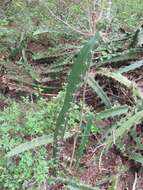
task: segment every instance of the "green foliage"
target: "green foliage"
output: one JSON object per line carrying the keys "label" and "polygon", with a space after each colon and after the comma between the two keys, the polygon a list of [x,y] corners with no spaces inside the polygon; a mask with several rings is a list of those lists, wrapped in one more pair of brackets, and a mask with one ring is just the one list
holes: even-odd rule
{"label": "green foliage", "polygon": [[[63,102],[64,93],[60,93],[58,97],[49,102],[43,99],[39,100],[35,103],[30,102],[26,99],[19,103],[14,102],[2,112],[0,112],[0,156],[1,154],[0,163],[0,183],[2,189],[16,189],[27,188],[31,184],[33,184],[33,188],[42,183],[46,178],[48,174],[49,168],[53,164],[52,160],[47,160],[47,155],[49,154],[45,146],[41,146],[52,142],[53,138],[50,137],[50,134],[54,131],[55,125],[55,119],[58,113]],[[79,120],[80,113],[79,106],[74,104],[69,117],[68,124],[68,128],[72,128],[76,127],[76,120]],[[5,155],[8,151],[7,157],[14,157],[5,160]],[[66,133],[66,139],[72,135]]]}
{"label": "green foliage", "polygon": [[126,0],[113,0],[113,13],[114,15],[122,25],[126,27],[133,28],[139,25],[140,25],[142,18],[142,8],[143,4],[142,0],[133,1],[131,0],[124,1]]}
{"label": "green foliage", "polygon": [[[58,77],[64,66],[71,65],[75,52],[77,56],[74,61],[71,72],[69,76],[69,82],[65,93],[60,93],[58,97],[47,103],[43,98],[35,103],[30,102],[26,99],[22,102],[14,102],[0,114],[0,188],[6,190],[27,189],[31,188],[36,189],[48,178],[50,168],[54,166],[53,160],[48,160],[49,153],[45,145],[53,143],[54,145],[54,160],[58,151],[58,147],[65,134],[65,139],[71,137],[73,134],[65,129],[75,128],[80,122],[81,106],[74,103],[74,98],[85,77],[91,62],[91,65],[96,67],[96,74],[112,79],[123,85],[131,91],[134,97],[135,107],[121,106],[112,106],[112,100],[110,100],[106,93],[94,78],[88,77],[87,82],[89,86],[93,89],[108,109],[103,110],[94,114],[85,105],[85,111],[83,109],[85,126],[81,133],[81,139],[78,151],[77,162],[81,158],[88,142],[88,138],[91,131],[95,136],[98,131],[102,137],[104,132],[94,122],[110,118],[114,121],[120,120],[110,128],[102,142],[109,147],[116,142],[123,153],[127,152],[129,158],[143,164],[143,159],[141,154],[137,152],[143,149],[142,142],[142,138],[138,136],[134,126],[142,121],[143,114],[142,107],[138,108],[137,100],[143,98],[143,94],[136,84],[122,74],[141,67],[143,64],[142,60],[124,67],[124,62],[140,57],[143,53],[142,44],[142,30],[137,30],[142,21],[142,0],[133,1],[131,0],[113,0],[112,5],[110,27],[106,20],[107,1],[103,0],[100,6],[103,12],[103,18],[96,25],[98,31],[99,27],[103,32],[108,33],[110,42],[104,43],[102,40],[99,49],[94,50],[93,60],[91,60],[90,53],[94,48],[95,44],[99,41],[99,34],[97,33],[95,38],[92,39],[77,53],[80,48],[79,42],[86,40],[87,35],[80,35],[89,31],[89,12],[90,6],[87,0],[80,1],[76,0],[71,1],[67,0],[63,1],[14,0],[0,2],[0,36],[1,40],[0,49],[0,64],[5,67],[10,75],[14,73],[14,80],[20,81],[17,75],[18,69],[24,68],[25,73],[29,73],[32,79],[39,83],[51,81],[51,76]],[[64,184],[69,189],[83,189],[87,190],[97,189],[80,183],[79,181],[71,181],[67,179],[58,178],[50,180],[56,183],[59,182]],[[45,68],[42,74],[48,75],[48,78],[40,78],[41,73],[36,75],[33,70],[33,66],[28,63],[38,63],[41,61],[50,65]],[[27,48],[30,41],[40,41],[45,43],[46,50],[41,52],[34,52]],[[128,133],[130,131],[137,147],[130,147],[126,151],[122,142]],[[114,71],[102,67],[114,63],[122,63],[122,68]],[[50,89],[50,87],[39,85],[39,90],[42,91]],[[119,29],[125,34],[123,39],[116,39],[121,35]],[[129,29],[133,29],[136,31],[131,33]],[[54,134],[54,144],[53,142],[53,133]],[[108,31],[109,27],[112,32]],[[112,36],[115,36],[115,41]]]}
{"label": "green foliage", "polygon": [[[42,183],[45,179],[47,175],[49,167],[51,166],[52,162],[46,160],[46,150],[43,146],[42,148],[38,149],[34,152],[26,152],[22,155],[19,157],[12,160],[7,161],[9,162],[3,163],[1,161],[0,180],[1,188],[4,189],[14,189],[12,190],[26,188],[30,185],[27,183],[34,183],[33,187],[34,186],[37,187],[37,184]],[[11,141],[9,143],[11,146]]]}

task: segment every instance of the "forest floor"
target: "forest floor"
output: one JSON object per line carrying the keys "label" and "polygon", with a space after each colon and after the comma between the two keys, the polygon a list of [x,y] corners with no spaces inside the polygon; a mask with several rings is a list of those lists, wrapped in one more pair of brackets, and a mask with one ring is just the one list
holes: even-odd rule
{"label": "forest floor", "polygon": [[[25,65],[17,64],[15,59],[12,58],[10,62],[6,65],[1,66],[0,75],[0,91],[1,95],[0,102],[0,109],[2,110],[9,105],[9,98],[19,101],[22,96],[28,96],[31,100],[35,101],[37,92],[41,97],[45,98],[49,101],[58,94],[64,84],[67,80],[69,65],[65,65],[57,74],[54,70],[52,74],[51,69],[51,63],[55,60],[59,59],[58,55],[54,56],[50,58],[33,58],[33,55],[41,53],[42,54],[48,52],[48,44],[45,44],[44,41],[29,41],[27,45],[26,50],[28,60],[25,60]],[[78,177],[83,182],[90,185],[94,186],[98,185],[102,189],[106,190],[113,189],[117,185],[113,182],[118,183],[118,190],[133,190],[133,186],[135,179],[136,173],[138,176],[138,181],[136,189],[139,190],[143,190],[143,170],[141,165],[129,159],[113,148],[105,155],[102,155],[103,146],[97,148],[95,145],[97,140],[98,140],[98,136],[91,135],[89,138],[89,142],[83,155],[80,161],[80,166],[77,170],[74,164],[74,159],[73,164],[70,168],[70,161],[72,156],[74,140],[74,137],[72,137],[65,142],[62,149],[60,157],[61,163],[60,169],[68,176]],[[113,81],[107,79],[101,78],[97,76],[99,81],[104,87],[110,96],[116,101],[116,100],[122,104],[132,104],[132,99],[129,92],[126,88],[122,87],[118,84]],[[94,92],[92,91],[90,87],[87,87],[85,98],[86,103],[90,106],[95,110],[101,110],[102,105],[98,98],[96,97]],[[139,88],[143,89],[143,66],[134,71],[126,74],[130,80],[136,82]],[[51,187],[47,185],[47,189],[52,190],[64,189],[63,185],[59,183]],[[112,120],[107,120],[100,123],[100,124],[104,129]],[[75,52],[73,48],[66,50],[68,54]],[[4,60],[7,55],[0,55],[0,61]],[[109,65],[109,68],[115,69],[119,66],[115,65]],[[132,139],[127,139],[128,143],[132,143]],[[51,145],[46,148],[51,152]],[[135,60],[141,59],[143,55],[141,55]],[[81,89],[81,96],[82,94],[82,87]],[[50,73],[48,71],[50,67]],[[80,99],[80,92],[79,97]]]}

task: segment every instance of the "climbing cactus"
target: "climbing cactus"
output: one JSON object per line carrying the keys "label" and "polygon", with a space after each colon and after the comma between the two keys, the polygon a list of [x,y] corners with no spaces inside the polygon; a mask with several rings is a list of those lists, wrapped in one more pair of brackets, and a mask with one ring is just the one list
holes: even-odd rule
{"label": "climbing cactus", "polygon": [[66,93],[62,109],[61,110],[57,119],[55,131],[54,136],[53,155],[54,160],[56,157],[57,159],[58,146],[58,142],[63,139],[66,128],[65,123],[68,117],[68,113],[72,102],[73,102],[74,98],[75,93],[76,95],[77,90],[80,86],[88,69],[90,65],[90,60],[89,62],[90,54],[90,53],[94,47],[97,42],[99,41],[100,37],[99,32],[97,32],[95,36],[89,40],[89,42],[82,48],[77,57],[73,65],[71,72],[69,76],[68,85],[66,91]]}

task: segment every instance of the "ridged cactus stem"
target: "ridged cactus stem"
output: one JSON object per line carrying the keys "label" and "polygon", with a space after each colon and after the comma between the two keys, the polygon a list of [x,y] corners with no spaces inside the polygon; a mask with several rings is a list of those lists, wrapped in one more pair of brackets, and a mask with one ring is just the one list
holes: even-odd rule
{"label": "ridged cactus stem", "polygon": [[68,113],[71,106],[71,104],[74,100],[74,93],[75,95],[77,91],[83,81],[83,79],[90,65],[90,61],[89,60],[91,51],[99,40],[100,38],[99,32],[97,32],[95,36],[91,38],[87,44],[82,48],[77,57],[72,67],[71,73],[70,73],[68,81],[69,81],[68,84],[64,101],[63,106],[60,112],[56,122],[56,126],[54,135],[53,154],[53,159],[56,160],[58,155],[58,141],[62,141],[63,140],[66,129],[65,123],[68,117],[67,116]]}

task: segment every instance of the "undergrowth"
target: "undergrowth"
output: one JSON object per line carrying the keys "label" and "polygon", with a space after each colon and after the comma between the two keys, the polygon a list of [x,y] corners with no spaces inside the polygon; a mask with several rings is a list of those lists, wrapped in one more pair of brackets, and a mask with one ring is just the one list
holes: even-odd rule
{"label": "undergrowth", "polygon": [[[6,190],[31,189],[42,189],[44,184],[49,180],[49,184],[58,182],[67,185],[69,189],[88,190],[93,188],[85,186],[81,183],[68,180],[63,171],[59,169],[60,164],[54,161],[60,158],[60,154],[64,137],[66,138],[73,137],[74,143],[72,155],[70,162],[70,170],[74,161],[77,168],[79,167],[81,158],[86,148],[90,134],[99,135],[99,144],[96,144],[97,147],[102,145],[108,152],[111,147],[116,148],[121,156],[138,163],[139,163],[141,168],[143,164],[142,149],[142,133],[138,135],[138,126],[142,127],[143,111],[143,107],[142,103],[143,95],[142,90],[137,83],[129,79],[128,73],[142,67],[143,61],[141,60],[132,63],[127,61],[138,59],[142,57],[143,47],[142,36],[142,27],[138,28],[142,23],[142,0],[134,1],[113,0],[112,5],[112,9],[109,20],[106,19],[107,1],[101,1],[101,7],[95,7],[103,12],[103,18],[96,23],[89,23],[88,12],[91,8],[86,0],[82,1],[66,1],[66,3],[61,3],[61,1],[31,1],[13,0],[15,1],[0,2],[0,36],[1,40],[0,49],[0,79],[5,83],[6,89],[14,91],[12,86],[13,80],[17,84],[26,82],[31,87],[30,95],[37,90],[42,95],[49,94],[51,89],[57,92],[55,81],[59,79],[60,73],[67,69],[73,63],[66,91],[60,92],[58,96],[50,101],[40,98],[35,102],[26,98],[19,102],[14,101],[0,113],[0,189]],[[95,112],[85,105],[85,92],[83,92],[83,100],[77,104],[77,92],[81,86],[86,89],[87,86],[91,88],[93,92],[100,100],[103,106],[101,112]],[[129,91],[130,105],[114,101],[114,87],[109,87],[112,95],[110,96],[106,86],[113,84],[112,81],[119,86],[121,91],[127,91],[127,97]],[[32,51],[29,47],[31,42],[44,46],[44,50]],[[88,42],[86,41],[90,36],[94,36],[94,30],[90,32],[89,24],[95,24],[96,30],[100,32]],[[113,122],[104,130],[98,123],[103,122],[106,118]],[[125,139],[129,137],[133,138],[133,145],[129,146]],[[112,84],[99,85],[107,79]],[[20,80],[22,71],[27,74],[22,80]],[[35,68],[42,68],[40,72],[35,73]],[[8,73],[8,82],[4,76]],[[57,175],[57,179],[52,176],[53,173]],[[30,76],[30,82],[25,80]],[[57,168],[57,172],[50,171]],[[87,43],[81,47],[82,42]],[[52,85],[48,85],[49,80]],[[115,68],[111,67],[113,63]],[[40,67],[36,67],[39,63]],[[118,189],[116,185],[114,189]],[[75,132],[73,136],[72,131]]]}
{"label": "undergrowth", "polygon": [[[36,103],[29,102],[29,100],[24,98],[23,102],[12,102],[10,106],[9,106],[0,112],[0,156],[1,154],[0,163],[0,188],[4,190],[5,189],[9,189],[13,190],[18,189],[30,189],[30,187],[33,189],[41,185],[45,182],[47,177],[49,173],[49,168],[53,165],[53,161],[48,158],[52,157],[48,154],[51,154],[46,146],[38,147],[33,150],[25,152],[7,161],[3,159],[5,154],[20,144],[31,140],[36,137],[39,137],[44,134],[50,135],[54,131],[55,127],[55,122],[64,98],[64,93],[62,92],[55,98],[49,102],[43,99],[38,100]],[[80,105],[74,103],[69,116],[68,125],[69,130],[74,129],[77,125],[79,121],[80,115]],[[84,112],[88,112],[91,110],[87,107]]]}

